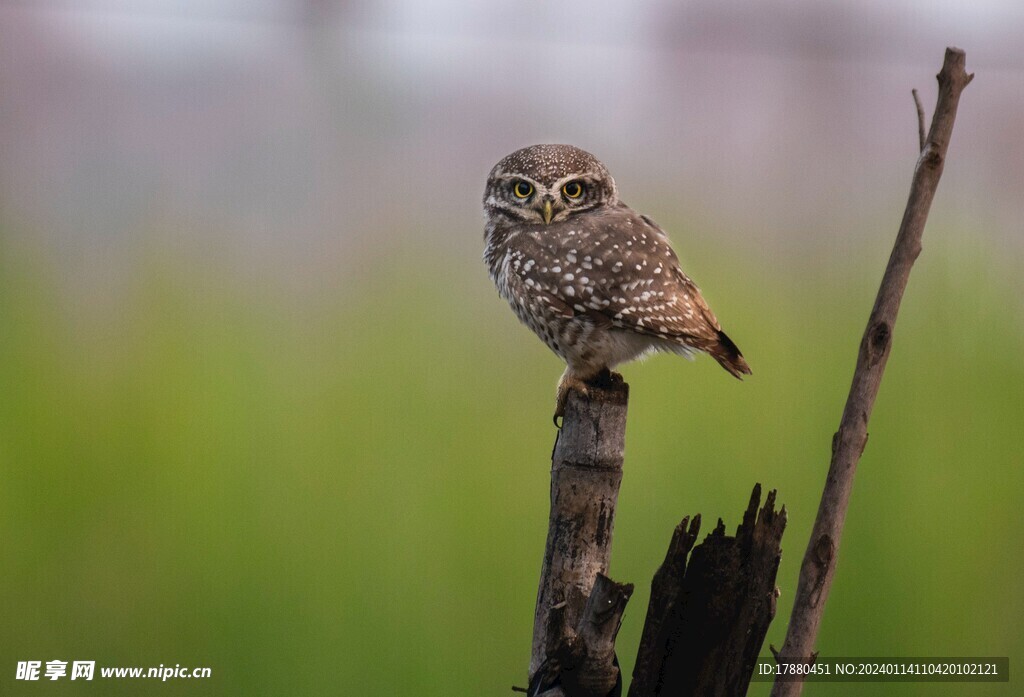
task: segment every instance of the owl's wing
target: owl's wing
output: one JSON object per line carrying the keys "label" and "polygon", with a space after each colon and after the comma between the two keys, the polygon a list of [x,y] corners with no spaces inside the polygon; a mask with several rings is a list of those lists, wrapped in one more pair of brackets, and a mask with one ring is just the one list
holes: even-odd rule
{"label": "owl's wing", "polygon": [[681,341],[696,348],[703,348],[704,342],[717,340],[721,327],[697,286],[683,271],[666,234],[649,218],[639,215],[627,207],[621,206],[592,217],[592,227],[582,230],[592,242],[591,264],[602,271],[593,278],[586,276],[583,292],[593,295],[603,306],[601,311],[611,319],[614,326],[644,334]]}
{"label": "owl's wing", "polygon": [[[673,343],[707,352],[736,378],[752,373],[738,347],[722,330],[719,322],[694,282],[682,270],[665,232],[647,216],[639,215],[623,204],[607,213],[607,221],[597,217],[594,223],[610,237],[618,238],[612,244],[613,254],[607,251],[607,241],[601,241],[597,248],[614,260],[611,268],[619,270],[606,277],[604,288],[595,291],[611,301],[605,310],[617,326],[648,335],[666,338]],[[627,234],[613,231],[621,231],[624,224]]]}
{"label": "owl's wing", "polygon": [[531,259],[543,259],[545,263],[533,262],[525,272],[532,272],[536,289],[555,297],[575,313],[601,318],[613,327],[663,339],[682,348],[691,348],[711,353],[731,374],[750,373],[736,345],[722,332],[720,324],[696,285],[683,271],[666,235],[654,222],[623,205],[567,221],[554,230],[532,237],[533,252],[527,252]]}

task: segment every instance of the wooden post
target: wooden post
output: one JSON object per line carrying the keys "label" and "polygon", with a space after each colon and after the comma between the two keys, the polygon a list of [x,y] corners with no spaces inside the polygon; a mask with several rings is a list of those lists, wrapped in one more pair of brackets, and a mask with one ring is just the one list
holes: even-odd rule
{"label": "wooden post", "polygon": [[548,619],[554,607],[559,606],[559,632],[577,628],[598,574],[607,574],[617,500],[622,473],[628,392],[628,386],[618,374],[606,373],[590,387],[586,397],[573,390],[568,399],[562,427],[558,434],[552,456],[549,527],[537,597],[529,674],[532,678],[547,658],[549,648],[558,643],[549,639],[549,634],[555,630]]}

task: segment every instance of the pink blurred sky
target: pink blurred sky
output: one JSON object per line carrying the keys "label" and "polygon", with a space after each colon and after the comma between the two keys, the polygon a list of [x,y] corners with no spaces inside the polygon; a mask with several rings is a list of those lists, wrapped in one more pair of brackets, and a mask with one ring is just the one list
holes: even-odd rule
{"label": "pink blurred sky", "polygon": [[344,274],[368,254],[408,243],[431,245],[468,266],[479,259],[481,186],[492,163],[511,150],[533,142],[562,141],[588,148],[608,163],[627,201],[661,220],[689,220],[728,242],[770,246],[781,254],[855,251],[867,237],[891,239],[899,220],[916,153],[916,124],[909,89],[919,88],[930,113],[944,46],[960,45],[978,76],[965,96],[933,221],[1009,251],[1019,269],[1024,171],[1024,51],[1024,6],[1010,2],[774,2],[523,3],[315,2],[216,0],[53,0],[0,4],[0,221],[6,234],[34,240],[70,269],[103,268],[132,253],[153,247],[192,248],[263,269]]}

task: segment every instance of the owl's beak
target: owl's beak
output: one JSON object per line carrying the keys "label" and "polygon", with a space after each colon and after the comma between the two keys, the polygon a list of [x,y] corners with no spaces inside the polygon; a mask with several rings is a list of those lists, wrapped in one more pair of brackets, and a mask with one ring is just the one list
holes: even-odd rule
{"label": "owl's beak", "polygon": [[550,223],[553,216],[553,205],[551,200],[545,200],[543,207],[543,216],[546,224]]}

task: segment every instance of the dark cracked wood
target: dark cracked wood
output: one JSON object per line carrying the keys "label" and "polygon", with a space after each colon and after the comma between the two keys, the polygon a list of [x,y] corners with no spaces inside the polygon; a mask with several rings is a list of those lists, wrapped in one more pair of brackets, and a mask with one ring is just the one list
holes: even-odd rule
{"label": "dark cracked wood", "polygon": [[745,696],[765,635],[775,614],[777,593],[775,581],[781,557],[781,540],[786,524],[785,508],[775,512],[775,491],[769,493],[760,511],[761,487],[757,484],[735,537],[727,536],[722,520],[700,545],[694,546],[701,522],[698,515],[691,524],[686,518],[675,530],[666,559],[654,576],[649,608],[629,693],[630,697],[684,697],[690,695],[733,697]]}
{"label": "dark cracked wood", "polygon": [[633,584],[619,584],[599,572],[577,625],[573,629],[564,624],[564,604],[558,605],[549,615],[547,658],[532,677],[528,692],[529,697],[621,697],[622,679],[615,650],[615,642],[626,605],[633,592]]}

